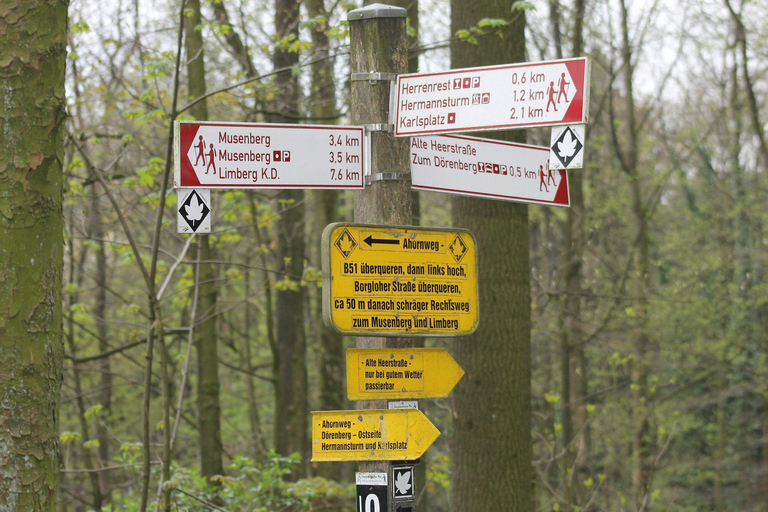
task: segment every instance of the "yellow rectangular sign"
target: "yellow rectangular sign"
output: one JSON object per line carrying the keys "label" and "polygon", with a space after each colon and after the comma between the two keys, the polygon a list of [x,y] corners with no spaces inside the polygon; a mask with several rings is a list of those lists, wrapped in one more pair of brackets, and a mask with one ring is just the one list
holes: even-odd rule
{"label": "yellow rectangular sign", "polygon": [[401,410],[318,411],[312,412],[312,462],[381,460],[414,460],[419,458],[441,433],[419,409],[399,409]]}
{"label": "yellow rectangular sign", "polygon": [[426,229],[412,227],[351,224],[340,223],[327,226],[323,234],[323,311],[326,324],[342,334],[356,335],[407,336],[453,336],[470,334],[477,328],[478,318],[477,260],[475,240],[469,231],[458,229]]}
{"label": "yellow rectangular sign", "polygon": [[348,399],[353,400],[442,398],[447,396],[465,373],[445,348],[367,349],[347,349],[347,383]]}

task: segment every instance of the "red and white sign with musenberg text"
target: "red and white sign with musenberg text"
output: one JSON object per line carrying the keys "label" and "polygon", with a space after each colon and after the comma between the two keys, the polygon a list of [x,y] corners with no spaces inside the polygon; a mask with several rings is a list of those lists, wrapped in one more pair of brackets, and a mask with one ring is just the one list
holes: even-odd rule
{"label": "red and white sign with musenberg text", "polygon": [[240,123],[186,122],[182,121],[175,124],[175,162],[174,187],[237,188],[328,188],[345,189],[364,188],[363,163],[363,129],[358,127]]}
{"label": "red and white sign with musenberg text", "polygon": [[587,58],[460,69],[436,73],[403,75],[398,77],[393,122],[396,136],[405,136],[557,125],[587,122],[589,93],[589,67]]}
{"label": "red and white sign with musenberg text", "polygon": [[561,206],[570,206],[567,172],[563,170],[552,170],[549,166],[550,148],[456,135],[440,136],[412,137],[411,142],[411,161],[412,187],[416,189],[503,200]]}

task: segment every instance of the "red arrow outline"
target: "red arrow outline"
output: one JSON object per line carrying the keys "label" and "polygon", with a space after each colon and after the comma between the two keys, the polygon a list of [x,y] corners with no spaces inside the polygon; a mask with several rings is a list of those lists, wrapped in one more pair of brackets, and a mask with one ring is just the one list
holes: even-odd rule
{"label": "red arrow outline", "polygon": [[202,186],[195,172],[192,164],[188,157],[188,153],[196,135],[202,125],[189,123],[180,123],[180,130],[179,134],[180,144],[180,171],[179,184],[184,187],[200,187]]}

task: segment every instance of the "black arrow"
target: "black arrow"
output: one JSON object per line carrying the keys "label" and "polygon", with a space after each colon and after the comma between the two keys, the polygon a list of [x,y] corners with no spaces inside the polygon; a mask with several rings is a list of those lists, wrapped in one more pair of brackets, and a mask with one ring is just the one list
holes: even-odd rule
{"label": "black arrow", "polygon": [[398,240],[384,239],[375,239],[370,235],[363,241],[365,242],[370,246],[371,246],[375,243],[383,244],[398,245],[399,241]]}

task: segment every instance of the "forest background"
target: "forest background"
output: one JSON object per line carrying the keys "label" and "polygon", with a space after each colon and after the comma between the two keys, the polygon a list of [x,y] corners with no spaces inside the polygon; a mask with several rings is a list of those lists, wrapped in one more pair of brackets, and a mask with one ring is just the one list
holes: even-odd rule
{"label": "forest background", "polygon": [[[532,452],[530,478],[488,497],[484,510],[509,510],[504,493],[531,495],[530,510],[768,511],[768,314],[765,237],[768,154],[765,138],[767,26],[765,1],[695,0],[675,2],[610,0],[534,2],[407,0],[396,3],[408,9],[409,70],[434,71],[454,66],[463,48],[481,48],[524,33],[527,61],[588,55],[593,65],[585,169],[570,172],[572,208],[522,206],[527,235],[514,243],[528,249],[530,277],[530,358],[524,353],[522,398],[529,410],[488,392],[468,397],[504,417],[530,418],[530,436],[511,440],[523,455],[502,449],[486,466],[457,465],[456,450],[466,449],[461,400],[424,400],[421,408],[443,433],[419,464],[419,510],[467,510],[466,477],[506,479],[507,461]],[[349,29],[345,14],[356,2],[227,0],[166,2],[74,0],[69,4],[64,187],[63,378],[61,390],[59,510],[271,510],[353,510],[354,464],[310,464],[307,429],[310,410],[354,409],[345,398],[344,350],[355,343],[322,327],[319,235],[328,222],[352,220],[352,192],[282,191],[213,191],[213,234],[194,236],[176,234],[176,196],[166,180],[172,164],[169,128],[173,119],[330,124],[349,124]],[[413,224],[458,227],[467,207],[444,194],[413,193]],[[482,350],[482,337],[448,342],[461,365],[468,352]],[[481,322],[490,322],[507,304],[483,303]],[[527,142],[548,146],[549,130],[527,130]],[[517,331],[490,356],[504,360]],[[464,391],[481,377],[469,361]],[[425,346],[446,346],[445,341],[426,339]],[[518,376],[502,373],[492,377],[506,382]],[[498,253],[479,265],[504,259]]]}

